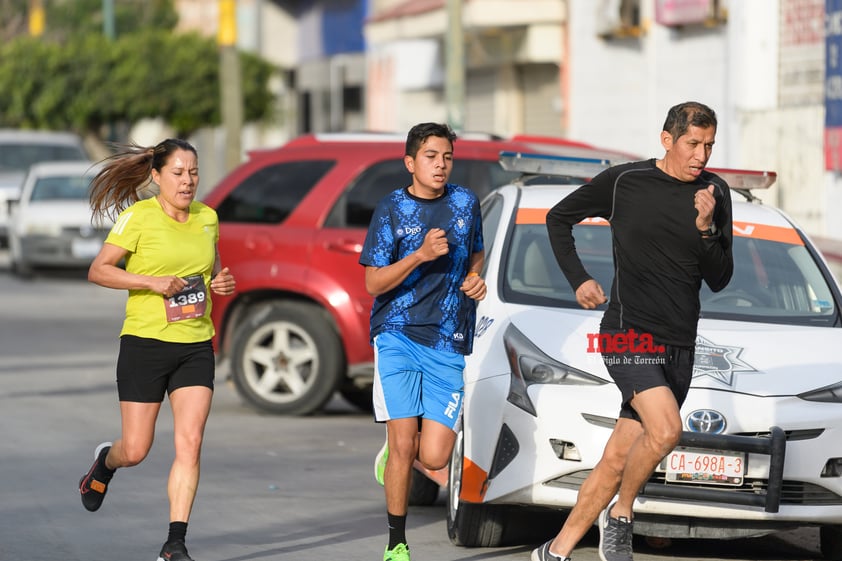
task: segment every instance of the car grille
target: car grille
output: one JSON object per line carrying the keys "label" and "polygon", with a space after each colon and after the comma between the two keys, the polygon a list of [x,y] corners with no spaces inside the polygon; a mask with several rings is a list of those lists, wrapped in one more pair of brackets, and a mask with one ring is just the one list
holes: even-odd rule
{"label": "car grille", "polygon": [[74,237],[80,237],[85,238],[98,237],[104,240],[110,231],[110,228],[106,228],[98,226],[70,227],[62,227],[62,237],[68,239]]}
{"label": "car grille", "polygon": [[[791,441],[808,440],[816,438],[822,435],[825,429],[823,428],[818,428],[814,429],[788,430],[784,430],[787,442]],[[738,436],[761,437],[767,438],[771,435],[770,431],[761,431],[757,432],[751,432],[733,433]]]}
{"label": "car grille", "polygon": [[[825,430],[824,428],[812,428],[810,429],[804,429],[784,430],[785,437],[788,442],[793,441],[808,440],[817,438],[823,434]],[[604,428],[613,429],[616,424],[616,418],[600,416],[584,413],[582,413],[582,417],[588,422],[596,426]],[[732,433],[736,436],[759,437],[767,438],[771,437],[771,431],[744,432]]]}
{"label": "car grille", "polygon": [[[781,504],[792,505],[837,505],[842,504],[842,497],[821,486],[806,482],[787,480],[783,480],[781,499]],[[592,470],[582,470],[545,482],[548,486],[572,489],[578,489]],[[735,493],[752,493],[756,494],[765,493],[767,486],[767,480],[762,478],[745,478],[743,484],[738,487],[728,488]],[[664,474],[656,472],[649,480],[648,484],[665,485]],[[688,484],[681,483],[682,487],[710,488],[710,485]]]}

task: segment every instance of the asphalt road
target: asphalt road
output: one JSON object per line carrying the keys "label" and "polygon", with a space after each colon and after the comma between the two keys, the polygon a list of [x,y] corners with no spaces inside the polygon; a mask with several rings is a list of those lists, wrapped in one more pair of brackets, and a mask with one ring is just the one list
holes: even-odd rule
{"label": "asphalt road", "polygon": [[[118,334],[126,294],[89,285],[81,273],[39,276],[26,282],[9,275],[0,252],[0,560],[77,561],[154,560],[166,535],[168,516],[165,482],[172,455],[172,423],[167,404],[162,408],[154,448],[143,464],[117,473],[101,510],[90,514],[82,508],[75,485],[91,463],[94,446],[117,436],[119,417],[114,378]],[[337,398],[323,414],[304,418],[284,418],[261,415],[244,406],[229,383],[219,381],[206,433],[202,479],[188,534],[191,555],[201,561],[300,561],[329,559],[380,561],[387,531],[382,491],[373,480],[371,467],[385,430]],[[637,561],[743,560],[796,561],[819,558],[816,531],[800,530],[757,539],[727,541],[707,540],[677,540],[667,549],[654,549],[640,539],[635,544]],[[408,533],[414,561],[473,560],[526,561],[535,543],[490,549],[469,549],[452,546],[447,537],[442,492],[437,505],[410,510]],[[574,554],[576,561],[596,561],[597,534],[592,531]]]}

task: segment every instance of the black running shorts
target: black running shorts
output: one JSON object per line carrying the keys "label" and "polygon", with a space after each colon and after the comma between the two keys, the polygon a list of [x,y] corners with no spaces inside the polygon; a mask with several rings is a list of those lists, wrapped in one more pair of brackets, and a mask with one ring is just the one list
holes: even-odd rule
{"label": "black running shorts", "polygon": [[[655,387],[663,386],[670,388],[680,408],[686,398],[692,380],[694,357],[694,349],[661,344],[654,340],[654,345],[638,346],[631,344],[609,352],[602,349],[602,358],[610,375],[621,392],[622,400],[619,417],[640,421],[639,415],[629,403],[636,394]],[[602,334],[609,334],[613,337],[617,332],[602,331]]]}
{"label": "black running shorts", "polygon": [[215,359],[211,340],[195,343],[173,343],[127,335],[122,335],[120,343],[120,349],[117,366],[117,380],[119,401],[158,403],[162,402],[166,391],[167,395],[180,387],[202,386],[214,389]]}

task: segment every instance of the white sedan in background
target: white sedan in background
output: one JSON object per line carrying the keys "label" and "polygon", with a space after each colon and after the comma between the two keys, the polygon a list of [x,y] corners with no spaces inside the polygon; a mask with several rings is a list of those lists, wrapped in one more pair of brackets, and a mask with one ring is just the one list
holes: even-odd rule
{"label": "white sedan in background", "polygon": [[88,267],[98,252],[112,225],[112,221],[106,220],[102,223],[93,220],[89,200],[90,181],[100,168],[92,162],[45,162],[31,166],[24,180],[19,201],[11,203],[9,240],[12,271],[24,277],[32,274],[34,268],[81,268]]}
{"label": "white sedan in background", "polygon": [[[780,211],[757,200],[750,189],[770,186],[775,174],[716,170],[732,186],[735,272],[727,288],[715,294],[703,287],[692,387],[681,411],[685,431],[681,442],[649,480],[635,504],[635,533],[647,536],[732,538],[755,536],[806,525],[820,527],[821,549],[827,559],[842,559],[842,295],[823,258],[800,229]],[[503,153],[504,167],[527,172],[522,180],[498,189],[483,200],[488,297],[478,304],[474,351],[467,360],[464,417],[448,472],[448,533],[455,545],[494,546],[519,540],[508,531],[532,506],[566,510],[573,506],[580,486],[600,458],[619,411],[620,395],[593,344],[604,309],[581,310],[553,255],[544,223],[547,211],[582,182],[604,168],[605,162]],[[593,218],[573,228],[578,250],[586,268],[607,290],[612,284],[613,264],[609,224]]]}
{"label": "white sedan in background", "polygon": [[22,182],[30,166],[45,161],[87,161],[89,157],[81,137],[74,133],[59,131],[13,129],[0,129],[0,247],[4,247],[8,244],[9,228],[9,201],[14,201],[20,198]]}

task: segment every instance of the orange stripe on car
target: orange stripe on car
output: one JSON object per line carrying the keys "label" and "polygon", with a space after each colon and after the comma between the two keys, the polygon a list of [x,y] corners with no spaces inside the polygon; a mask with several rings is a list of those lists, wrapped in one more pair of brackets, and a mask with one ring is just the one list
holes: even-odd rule
{"label": "orange stripe on car", "polygon": [[752,238],[803,246],[804,242],[800,237],[795,229],[791,228],[734,221],[733,226],[733,232],[735,236]]}
{"label": "orange stripe on car", "polygon": [[483,502],[485,493],[487,489],[488,476],[486,472],[467,457],[463,459],[462,482],[459,499],[467,502],[474,503],[479,503]]}
{"label": "orange stripe on car", "polygon": [[516,216],[516,224],[544,224],[546,221],[546,216],[549,209],[529,208],[518,208]]}
{"label": "orange stripe on car", "polygon": [[[762,224],[734,221],[733,226],[734,236],[745,237],[802,246],[805,244],[795,229],[788,227],[774,226]],[[532,208],[521,208],[517,210],[516,221],[517,225],[540,224],[545,224],[548,209]],[[605,219],[596,217],[583,220],[580,224],[599,226],[605,226],[609,224]]]}
{"label": "orange stripe on car", "polygon": [[[516,224],[545,224],[547,214],[550,209],[530,208],[521,208],[517,210],[516,219]],[[595,225],[609,225],[608,221],[602,218],[596,217],[592,218],[587,218],[580,223],[584,224]]]}

